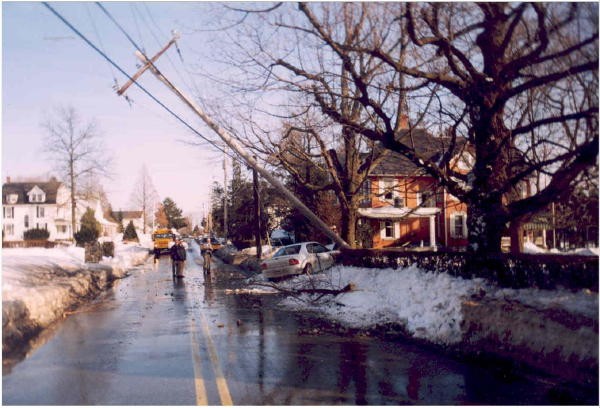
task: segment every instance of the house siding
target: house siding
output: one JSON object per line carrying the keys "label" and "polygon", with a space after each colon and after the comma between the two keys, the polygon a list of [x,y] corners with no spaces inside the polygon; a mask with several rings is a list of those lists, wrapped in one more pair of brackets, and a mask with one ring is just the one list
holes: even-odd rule
{"label": "house siding", "polygon": [[[458,250],[464,249],[467,245],[466,233],[464,238],[456,238],[452,236],[451,231],[452,220],[458,213],[467,215],[467,205],[454,198],[440,188],[432,177],[420,176],[411,177],[403,176],[379,175],[370,179],[371,193],[370,200],[365,200],[366,207],[377,208],[393,206],[394,200],[386,199],[382,196],[388,183],[392,181],[396,187],[393,194],[403,200],[404,207],[415,208],[419,207],[419,200],[426,203],[422,206],[439,208],[440,212],[434,216],[435,222],[435,232],[436,244],[452,249]],[[395,238],[385,238],[382,233],[383,221],[376,219],[365,219],[364,222],[368,223],[372,232],[372,247],[378,249],[394,247],[401,247],[430,246],[430,217],[417,217],[394,221]]]}

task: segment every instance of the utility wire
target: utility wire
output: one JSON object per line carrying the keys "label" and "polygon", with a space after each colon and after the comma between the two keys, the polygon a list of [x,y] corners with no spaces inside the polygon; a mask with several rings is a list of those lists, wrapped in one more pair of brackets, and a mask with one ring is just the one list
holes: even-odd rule
{"label": "utility wire", "polygon": [[232,159],[238,160],[238,158],[225,150],[214,142],[204,136],[178,115],[156,98],[153,94],[132,78],[124,70],[102,51],[96,46],[84,35],[59,13],[55,10],[46,2],[41,3],[47,8],[69,28],[111,64],[120,72],[130,80],[152,99],[199,137],[207,142]]}
{"label": "utility wire", "polygon": [[[134,8],[135,4],[130,4],[130,8],[131,12],[134,22],[138,34],[139,40],[143,47],[143,39],[136,15]],[[144,51],[145,53],[145,48],[144,48],[140,51]]]}
{"label": "utility wire", "polygon": [[96,4],[106,15],[119,29],[133,45],[136,49],[140,51],[146,57],[144,49],[138,45],[124,29],[113,17],[108,11],[100,2],[96,2]]}
{"label": "utility wire", "polygon": [[[150,58],[146,54],[144,50],[138,45],[128,33],[123,26],[121,26],[108,10],[99,2],[95,2],[99,7],[107,16],[119,29],[137,50],[139,50],[147,61],[150,61]],[[190,89],[189,85],[188,85],[172,62],[171,62],[177,73],[181,78],[186,86]],[[175,88],[171,81],[166,78],[163,79],[168,82],[173,88]],[[157,72],[158,69],[152,62],[148,62],[155,68]]]}
{"label": "utility wire", "polygon": [[[132,44],[135,48],[141,52],[144,57],[154,68],[156,72],[159,72],[158,68],[151,62],[149,57],[144,53],[132,38],[127,32],[116,20],[104,6],[99,2],[95,2],[109,18],[120,30]],[[163,76],[163,80],[168,83],[171,88],[176,89],[176,87],[172,84],[170,80]],[[223,149],[219,149],[224,153],[227,154]],[[182,79],[185,85],[189,87],[183,79]],[[174,66],[176,72],[181,76],[178,72]],[[230,155],[231,158],[234,159],[234,157]]]}
{"label": "utility wire", "polygon": [[[94,20],[93,18],[88,4],[86,4],[86,10],[90,19],[93,28],[98,40],[99,47],[104,51],[105,49],[99,33]],[[114,81],[114,85],[118,88],[116,74],[112,65],[108,64],[110,71]]]}
{"label": "utility wire", "polygon": [[[179,77],[190,93],[194,93],[192,88],[181,73],[173,61],[168,52],[164,54],[176,73]],[[140,17],[142,21],[146,26],[148,30],[159,46],[161,46],[161,41],[158,37],[155,31],[146,18],[142,13],[138,10]],[[147,5],[144,2],[143,5],[150,20],[154,26],[158,31],[160,36],[166,37],[164,33],[160,28],[154,19]],[[179,49],[176,42],[174,45],[177,47],[177,51],[183,64],[183,60]],[[191,77],[194,88],[198,93],[198,88]]]}

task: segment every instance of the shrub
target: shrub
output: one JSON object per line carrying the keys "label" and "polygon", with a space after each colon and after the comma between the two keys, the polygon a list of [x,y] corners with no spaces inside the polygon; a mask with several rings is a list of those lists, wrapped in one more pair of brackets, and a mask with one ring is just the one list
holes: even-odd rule
{"label": "shrub", "polygon": [[99,235],[98,231],[93,229],[85,228],[82,227],[78,232],[74,234],[74,237],[78,246],[83,247],[85,243],[91,243],[96,241]]}
{"label": "shrub", "polygon": [[49,231],[46,229],[38,228],[34,228],[28,230],[24,232],[24,240],[47,240],[49,237]]}
{"label": "shrub", "polygon": [[125,229],[123,237],[123,241],[139,241],[135,228],[132,221],[130,221]]}
{"label": "shrub", "polygon": [[79,232],[75,233],[74,237],[78,246],[84,246],[85,243],[95,242],[99,236],[101,231],[101,225],[95,218],[94,213],[92,209],[88,208],[81,218],[81,224]]}

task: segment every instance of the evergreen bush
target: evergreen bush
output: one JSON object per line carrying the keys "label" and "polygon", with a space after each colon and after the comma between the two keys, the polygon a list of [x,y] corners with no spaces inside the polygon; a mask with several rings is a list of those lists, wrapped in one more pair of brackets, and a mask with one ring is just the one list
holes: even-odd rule
{"label": "evergreen bush", "polygon": [[47,240],[49,237],[49,231],[46,229],[38,228],[34,228],[32,229],[26,230],[24,233],[24,240]]}
{"label": "evergreen bush", "polygon": [[123,241],[139,241],[137,233],[133,224],[133,221],[130,221],[125,229],[123,236]]}
{"label": "evergreen bush", "polygon": [[80,224],[80,229],[74,236],[77,246],[84,246],[85,243],[90,243],[95,242],[100,235],[101,231],[101,225],[95,218],[94,212],[89,207],[81,218]]}

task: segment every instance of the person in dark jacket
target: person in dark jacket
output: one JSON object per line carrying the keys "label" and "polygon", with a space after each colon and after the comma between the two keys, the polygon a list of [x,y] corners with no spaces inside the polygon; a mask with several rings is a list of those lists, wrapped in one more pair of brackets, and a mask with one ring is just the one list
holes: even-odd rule
{"label": "person in dark jacket", "polygon": [[177,239],[175,243],[171,248],[171,257],[172,261],[173,275],[177,277],[183,277],[184,266],[186,259],[186,251],[181,239]]}

